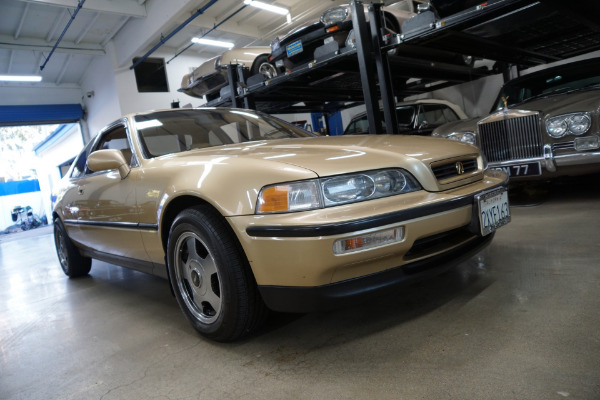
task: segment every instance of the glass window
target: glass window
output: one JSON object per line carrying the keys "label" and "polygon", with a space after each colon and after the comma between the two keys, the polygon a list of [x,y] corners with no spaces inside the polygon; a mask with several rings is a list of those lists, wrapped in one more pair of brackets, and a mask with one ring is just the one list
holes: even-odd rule
{"label": "glass window", "polygon": [[440,105],[422,105],[422,111],[419,115],[418,125],[421,125],[423,123],[427,123],[427,125],[440,125],[444,123],[445,119],[444,114]]}
{"label": "glass window", "polygon": [[77,157],[74,163],[71,173],[70,178],[76,178],[81,176],[85,173],[87,164],[87,158],[89,154],[92,147],[93,141],[90,141],[81,152]]}
{"label": "glass window", "polygon": [[288,138],[310,137],[314,135],[275,118],[248,110],[198,109],[181,109],[177,110],[150,113],[135,116],[135,125],[146,157],[153,157],[201,148],[241,143],[259,140],[270,140]]}
{"label": "glass window", "polygon": [[445,122],[450,122],[454,121],[459,120],[459,118],[455,111],[451,109],[452,108],[446,106],[442,106],[442,110],[445,118]]}
{"label": "glass window", "polygon": [[95,150],[106,149],[115,149],[120,150],[123,154],[126,160],[131,167],[133,155],[127,137],[127,132],[124,126],[121,125],[104,133],[98,143],[95,147]]}

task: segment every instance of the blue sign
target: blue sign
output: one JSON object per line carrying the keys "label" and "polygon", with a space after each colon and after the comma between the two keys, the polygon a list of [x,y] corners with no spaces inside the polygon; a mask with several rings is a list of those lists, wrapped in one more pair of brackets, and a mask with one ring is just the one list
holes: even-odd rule
{"label": "blue sign", "polygon": [[302,52],[303,51],[302,40],[298,40],[286,46],[286,48],[287,56],[290,57],[297,54]]}

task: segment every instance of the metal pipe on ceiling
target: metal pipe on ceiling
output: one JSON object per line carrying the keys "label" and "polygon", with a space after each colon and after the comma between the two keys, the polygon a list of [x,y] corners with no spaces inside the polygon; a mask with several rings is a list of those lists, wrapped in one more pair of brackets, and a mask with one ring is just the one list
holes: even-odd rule
{"label": "metal pipe on ceiling", "polygon": [[[244,5],[234,12],[225,18],[225,19],[203,34],[200,38],[203,38],[210,33],[215,30],[224,23],[226,22],[231,18],[248,6],[244,4]],[[194,43],[191,43],[182,50],[176,54],[170,59],[166,62],[168,64],[174,59],[194,45]]]}
{"label": "metal pipe on ceiling", "polygon": [[145,54],[141,57],[131,66],[128,68],[131,70],[133,69],[147,58],[173,36],[186,26],[193,20],[197,17],[202,14],[210,7],[219,0],[211,0],[210,2],[200,9],[198,10],[190,17],[165,37],[161,38],[160,42]]}
{"label": "metal pipe on ceiling", "polygon": [[44,71],[43,70],[50,59],[55,50],[58,46],[66,32],[75,18],[77,14],[82,7],[85,1],[86,0],[81,0],[78,5],[66,26],[53,47],[50,53],[46,59],[42,66],[40,66],[40,71]]}

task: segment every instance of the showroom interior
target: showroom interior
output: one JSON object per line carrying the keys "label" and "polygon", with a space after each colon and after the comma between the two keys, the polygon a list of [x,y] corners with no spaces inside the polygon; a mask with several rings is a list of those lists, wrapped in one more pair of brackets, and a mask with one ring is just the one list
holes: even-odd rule
{"label": "showroom interior", "polygon": [[[384,0],[375,4],[353,0],[4,0],[0,1],[0,325],[0,399],[265,399],[600,399],[600,275],[597,256],[600,245],[600,7],[590,0],[568,4],[559,0]],[[493,241],[439,273],[430,273],[364,300],[308,312],[265,311],[261,325],[234,340],[214,340],[197,332],[182,311],[172,270],[147,275],[142,267],[123,268],[117,259],[94,257],[94,248],[80,255],[93,258],[90,269],[67,271],[62,234],[85,231],[83,224],[65,232],[60,210],[67,182],[82,195],[82,183],[75,182],[78,160],[101,164],[83,149],[87,144],[109,154],[95,139],[151,110],[182,110],[202,107],[212,111],[227,108],[257,110],[328,142],[334,159],[336,140],[352,144],[356,133],[416,136],[419,143],[448,143],[448,149],[469,149],[487,170],[506,187],[511,217],[493,227]],[[510,136],[526,152],[507,160],[502,152],[492,153],[493,141],[487,129],[499,119],[532,117],[537,125],[511,125],[531,136]],[[140,152],[124,166],[105,168],[115,180],[144,179],[141,167],[170,166],[171,154],[163,155],[164,164],[153,164],[147,148],[128,139]],[[162,228],[160,218],[172,183],[163,196],[147,190],[159,206],[149,214],[157,223],[138,223],[142,237]],[[26,153],[11,153],[15,133],[28,126],[42,127]],[[175,254],[166,238],[178,230],[166,228],[154,267]],[[325,30],[310,48],[301,26]],[[524,86],[538,76],[548,88],[534,95]],[[314,263],[315,255],[290,251],[296,263]],[[232,175],[222,179],[223,205],[232,199],[225,189],[237,178]],[[452,173],[464,174],[466,166],[450,153]],[[577,65],[577,88],[566,85],[571,65]],[[325,16],[345,19],[328,31]],[[406,151],[414,160],[428,157],[412,147]],[[226,162],[222,152],[220,156],[208,170]],[[312,233],[326,241],[328,232]],[[274,242],[287,240],[272,234]]]}

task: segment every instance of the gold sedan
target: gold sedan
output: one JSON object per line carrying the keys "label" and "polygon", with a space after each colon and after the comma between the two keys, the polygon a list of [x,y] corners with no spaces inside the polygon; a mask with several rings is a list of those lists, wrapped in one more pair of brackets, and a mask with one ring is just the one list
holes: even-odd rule
{"label": "gold sedan", "polygon": [[70,278],[85,275],[91,270],[91,257],[168,278],[182,311],[197,331],[213,340],[232,341],[253,331],[264,320],[267,309],[300,312],[343,306],[395,288],[402,283],[434,274],[474,255],[490,242],[496,229],[510,221],[506,173],[488,170],[476,146],[428,137],[373,135],[342,137],[317,137],[275,118],[249,110],[208,108],[167,110],[129,115],[107,126],[81,152],[62,181],[53,215],[57,253],[63,270]]}

